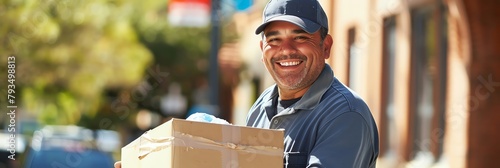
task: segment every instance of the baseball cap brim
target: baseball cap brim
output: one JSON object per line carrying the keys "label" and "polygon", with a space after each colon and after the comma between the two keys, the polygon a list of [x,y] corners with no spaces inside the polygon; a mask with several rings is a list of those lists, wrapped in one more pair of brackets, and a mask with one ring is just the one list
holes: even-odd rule
{"label": "baseball cap brim", "polygon": [[268,20],[257,28],[255,32],[256,34],[260,34],[265,28],[269,23],[276,21],[284,21],[292,23],[302,28],[306,32],[311,34],[317,31],[318,31],[321,26],[307,19],[306,19],[291,15],[280,15],[282,16],[277,16],[272,18]]}

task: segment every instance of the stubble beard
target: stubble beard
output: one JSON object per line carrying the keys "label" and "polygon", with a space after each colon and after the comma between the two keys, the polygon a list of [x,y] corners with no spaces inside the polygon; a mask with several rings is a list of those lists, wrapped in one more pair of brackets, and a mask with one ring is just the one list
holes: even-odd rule
{"label": "stubble beard", "polygon": [[280,88],[290,90],[297,90],[302,89],[308,87],[310,87],[314,82],[320,75],[324,67],[323,65],[323,68],[313,69],[304,68],[303,70],[298,73],[276,74],[275,78],[277,78],[275,80]]}
{"label": "stubble beard", "polygon": [[306,79],[307,71],[305,68],[304,70],[297,74],[295,73],[289,73],[281,75],[276,75],[277,81],[279,85],[280,88],[290,90],[296,90],[305,87],[311,81],[305,81]]}

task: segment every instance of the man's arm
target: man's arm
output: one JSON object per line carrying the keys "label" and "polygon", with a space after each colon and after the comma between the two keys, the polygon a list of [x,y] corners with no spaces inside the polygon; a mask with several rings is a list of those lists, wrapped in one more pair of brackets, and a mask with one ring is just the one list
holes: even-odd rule
{"label": "man's arm", "polygon": [[114,168],[121,168],[121,161],[118,161],[114,163]]}
{"label": "man's arm", "polygon": [[308,162],[308,167],[321,167],[334,168],[338,167],[347,168],[353,167],[354,168],[363,168],[374,167],[377,154],[375,153],[374,144],[374,139],[372,132],[377,130],[369,127],[367,122],[358,112],[347,112],[333,119],[324,125],[319,129],[315,145],[311,152]]}

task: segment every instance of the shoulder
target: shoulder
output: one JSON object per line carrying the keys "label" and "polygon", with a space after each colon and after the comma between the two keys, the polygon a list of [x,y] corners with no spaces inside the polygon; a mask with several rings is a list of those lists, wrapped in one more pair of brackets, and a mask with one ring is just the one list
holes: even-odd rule
{"label": "shoulder", "polygon": [[330,87],[327,91],[323,96],[321,105],[324,106],[335,108],[339,111],[348,112],[355,112],[364,113],[363,116],[367,113],[371,114],[370,110],[365,102],[357,93],[346,86],[337,79],[335,78]]}
{"label": "shoulder", "polygon": [[[357,136],[362,136],[366,143],[369,144],[369,148],[376,153],[378,153],[378,137],[377,126],[370,110],[368,106],[362,98],[354,91],[347,87],[336,79],[324,95],[321,102],[320,110],[323,113],[321,117],[319,128],[320,132],[329,132],[333,134],[341,134],[345,136],[351,135],[353,138],[345,138],[351,140],[361,138]],[[344,133],[334,132],[336,131],[340,131]]]}
{"label": "shoulder", "polygon": [[339,81],[335,79],[323,96],[320,102],[315,111],[316,111],[320,121],[325,124],[328,123],[335,122],[340,119],[355,122],[363,122],[367,126],[371,128],[376,128],[372,114],[368,106],[362,98],[355,92],[347,87]]}

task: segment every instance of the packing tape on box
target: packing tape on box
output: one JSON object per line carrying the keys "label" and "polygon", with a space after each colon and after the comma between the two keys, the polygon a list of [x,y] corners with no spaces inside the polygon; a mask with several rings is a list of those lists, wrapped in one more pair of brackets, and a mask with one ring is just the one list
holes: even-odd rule
{"label": "packing tape on box", "polygon": [[[237,161],[237,156],[234,151],[245,151],[249,153],[276,156],[282,156],[283,152],[280,148],[269,146],[255,146],[243,145],[231,143],[223,143],[214,141],[203,137],[195,136],[183,133],[177,132],[174,133],[174,137],[170,137],[154,138],[149,136],[148,132],[147,132],[140,136],[139,147],[139,154],[138,158],[141,159],[145,158],[148,154],[168,148],[174,144],[177,146],[186,147],[186,151],[193,148],[204,149],[208,149],[221,151],[223,155],[222,160],[223,163],[233,163],[227,160],[233,161]],[[239,134],[233,134],[233,138],[239,137]]]}
{"label": "packing tape on box", "polygon": [[[226,164],[222,167],[228,167],[230,168],[235,167],[239,167],[238,163],[239,159],[237,153],[238,152],[230,151],[236,147],[237,147],[236,144],[228,143],[225,144],[230,146],[223,148],[222,147],[223,151],[221,151],[222,157],[222,164]],[[240,129],[232,129],[231,127],[225,126],[221,126],[223,136],[222,137],[222,142],[240,142],[241,140]]]}

